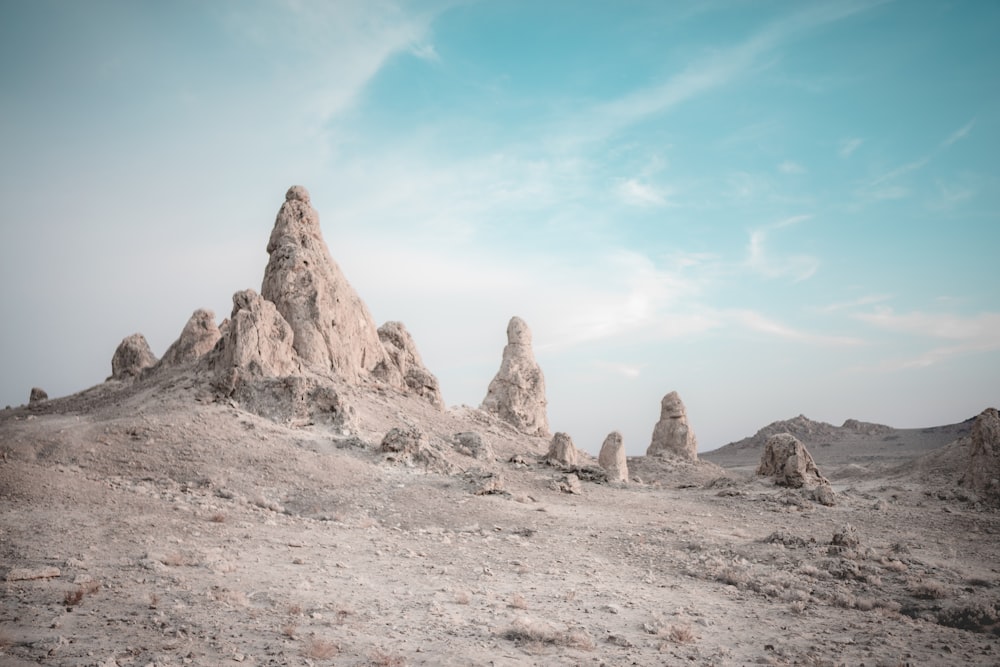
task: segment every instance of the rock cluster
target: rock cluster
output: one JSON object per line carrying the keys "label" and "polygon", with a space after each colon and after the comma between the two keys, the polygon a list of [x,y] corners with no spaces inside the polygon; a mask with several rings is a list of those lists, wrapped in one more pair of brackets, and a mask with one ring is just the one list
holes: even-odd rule
{"label": "rock cluster", "polygon": [[546,459],[548,463],[564,467],[574,467],[578,465],[579,456],[576,448],[571,438],[568,434],[562,432],[558,432],[554,434],[547,453]]}
{"label": "rock cluster", "polygon": [[697,460],[697,441],[693,430],[688,423],[685,406],[676,391],[666,394],[661,401],[661,411],[659,420],[654,427],[650,444],[646,451],[646,456],[672,456],[690,460]]}
{"label": "rock cluster", "polygon": [[111,378],[118,380],[132,380],[140,375],[142,371],[155,365],[157,360],[144,336],[140,332],[124,338],[117,348],[112,358],[112,373]]}
{"label": "rock cluster", "polygon": [[810,454],[799,440],[790,434],[784,433],[771,436],[765,445],[756,474],[772,478],[776,485],[799,489],[803,488],[813,492],[814,499],[825,505],[833,505],[833,493],[828,480],[823,477]]}
{"label": "rock cluster", "polygon": [[215,321],[215,315],[211,310],[199,309],[194,312],[185,325],[179,337],[165,352],[159,363],[166,366],[175,366],[199,359],[213,349],[221,337],[221,333]]}
{"label": "rock cluster", "polygon": [[295,372],[300,368],[293,348],[293,331],[274,305],[253,290],[249,289],[234,294],[232,312],[225,336],[218,347],[214,365],[217,384],[227,392],[232,392],[240,385],[258,378],[287,376]]}
{"label": "rock cluster", "polygon": [[990,502],[1000,501],[1000,412],[994,408],[988,408],[976,417],[972,427],[969,466],[965,478],[967,485],[986,500]]}
{"label": "rock cluster", "polygon": [[629,478],[626,454],[621,433],[614,431],[606,437],[599,452],[598,463],[607,473],[609,481],[627,483]]}
{"label": "rock cluster", "polygon": [[530,435],[549,436],[544,376],[534,357],[530,331],[525,321],[516,316],[511,318],[507,328],[508,342],[503,351],[500,368],[488,387],[487,394],[481,405],[482,409],[498,416],[522,432]]}

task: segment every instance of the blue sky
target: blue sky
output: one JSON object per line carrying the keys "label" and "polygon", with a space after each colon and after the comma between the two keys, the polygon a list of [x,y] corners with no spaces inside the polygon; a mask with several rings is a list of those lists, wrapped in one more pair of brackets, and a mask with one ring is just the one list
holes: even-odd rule
{"label": "blue sky", "polygon": [[270,227],[288,185],[308,187],[332,253],[378,321],[405,321],[450,404],[478,405],[499,362],[507,319],[516,313],[530,324],[547,382],[551,424],[594,453],[609,430],[621,430],[630,455],[644,452],[665,393],[680,392],[703,451],[742,437],[773,420],[804,414],[837,424],[849,417],[909,427],[955,422],[1000,403],[1000,74],[1000,4],[981,2],[309,2],[61,2],[4,0],[0,5],[0,210],[4,324],[0,341],[0,404],[23,404],[32,385],[62,396],[103,381],[118,341],[139,330],[161,355],[196,307],[228,316],[233,291],[260,285]]}

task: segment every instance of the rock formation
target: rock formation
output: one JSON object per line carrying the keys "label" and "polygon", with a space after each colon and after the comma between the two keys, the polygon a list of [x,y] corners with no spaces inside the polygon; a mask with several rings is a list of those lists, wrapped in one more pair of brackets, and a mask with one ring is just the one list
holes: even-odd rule
{"label": "rock formation", "polygon": [[174,366],[198,359],[213,349],[221,336],[220,330],[215,322],[215,315],[211,310],[199,309],[194,312],[185,325],[179,337],[166,351],[160,361],[160,365]]}
{"label": "rock formation", "polygon": [[615,430],[607,436],[599,452],[598,463],[607,473],[609,482],[628,482],[628,468],[626,455],[623,443],[623,436]]}
{"label": "rock formation", "polygon": [[650,444],[646,451],[646,456],[674,456],[689,460],[697,460],[697,442],[694,432],[688,423],[685,407],[676,391],[666,394],[661,401],[661,411],[659,420],[654,427]]}
{"label": "rock formation", "polygon": [[550,464],[566,467],[574,467],[578,465],[578,452],[571,438],[568,434],[561,432],[557,432],[553,437],[549,447],[546,459]]}
{"label": "rock formation", "polygon": [[311,206],[308,192],[302,186],[293,186],[286,192],[286,198],[277,215],[267,248],[270,257],[264,275],[261,291],[263,298],[274,304],[294,334],[291,342],[298,355],[306,364],[325,371],[330,370],[348,381],[355,381],[377,367],[386,357],[376,326],[368,310],[332,258],[322,236],[318,214]]}
{"label": "rock formation", "polygon": [[272,303],[251,290],[244,290],[233,295],[233,310],[226,333],[217,351],[217,358],[213,359],[216,382],[224,391],[231,392],[240,384],[257,378],[286,376],[299,369],[292,343],[293,331]]}
{"label": "rock formation", "polygon": [[111,378],[119,380],[131,380],[139,376],[144,369],[151,367],[157,363],[157,359],[151,350],[144,336],[140,332],[129,336],[122,340],[115,352],[112,359],[112,373]]}
{"label": "rock formation", "polygon": [[483,410],[495,414],[524,433],[531,435],[548,436],[549,432],[547,419],[544,376],[533,355],[530,330],[523,320],[516,316],[511,318],[507,328],[508,342],[503,351],[500,369],[491,382],[481,406]]}
{"label": "rock formation", "polygon": [[37,387],[33,387],[30,391],[29,398],[29,406],[41,402],[48,400],[48,394],[42,389]]}
{"label": "rock formation", "polygon": [[800,441],[789,433],[773,435],[765,445],[756,474],[773,478],[776,485],[794,488],[803,488],[812,489],[822,486],[829,488],[829,482],[820,473],[812,457]]}
{"label": "rock formation", "polygon": [[437,378],[424,366],[411,335],[401,322],[387,322],[376,331],[385,351],[385,358],[372,370],[372,375],[394,386],[404,387],[422,397],[432,404],[440,408],[444,406]]}
{"label": "rock formation", "polygon": [[1000,501],[1000,412],[994,408],[988,408],[976,417],[972,427],[969,466],[965,479],[968,486],[987,501],[993,503]]}

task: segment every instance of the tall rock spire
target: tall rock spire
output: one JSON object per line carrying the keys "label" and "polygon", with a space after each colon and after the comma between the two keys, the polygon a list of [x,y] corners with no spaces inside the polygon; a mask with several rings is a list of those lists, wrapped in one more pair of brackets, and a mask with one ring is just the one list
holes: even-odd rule
{"label": "tall rock spire", "polygon": [[544,436],[549,436],[544,376],[534,357],[531,342],[531,332],[524,320],[516,316],[511,318],[507,328],[508,343],[504,348],[500,368],[489,386],[481,408],[498,416],[526,434]]}

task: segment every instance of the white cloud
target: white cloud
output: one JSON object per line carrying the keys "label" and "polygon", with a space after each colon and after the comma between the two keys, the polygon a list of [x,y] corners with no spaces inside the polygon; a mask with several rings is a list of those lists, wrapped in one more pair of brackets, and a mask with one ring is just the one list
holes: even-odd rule
{"label": "white cloud", "polygon": [[620,182],[616,188],[617,193],[624,203],[633,206],[647,207],[651,206],[660,207],[668,204],[669,191],[645,184],[633,178]]}
{"label": "white cloud", "polygon": [[436,50],[434,45],[429,43],[425,43],[411,46],[410,51],[417,58],[431,62],[440,62],[440,57]]}
{"label": "white cloud", "polygon": [[641,375],[642,365],[597,361],[593,363],[598,367],[631,379],[637,378]]}
{"label": "white cloud", "polygon": [[976,119],[974,118],[960,128],[956,130],[943,141],[941,145],[944,148],[949,147],[958,141],[967,137],[975,125]]}
{"label": "white cloud", "polygon": [[857,319],[886,330],[933,338],[954,340],[975,341],[993,346],[1000,347],[1000,313],[985,312],[972,316],[963,316],[946,313],[928,313],[919,311],[897,314],[892,308],[880,308],[870,312],[853,315]]}
{"label": "white cloud", "polygon": [[805,280],[815,274],[819,267],[820,262],[817,258],[807,255],[798,254],[790,255],[779,255],[769,250],[767,242],[769,236],[775,230],[791,226],[810,219],[812,215],[800,215],[787,218],[767,226],[751,231],[747,252],[746,265],[755,272],[769,278],[792,276],[795,281]]}
{"label": "white cloud", "polygon": [[883,302],[891,298],[891,295],[877,294],[873,294],[860,297],[851,301],[841,302],[831,304],[817,308],[819,312],[831,313],[839,311],[853,309],[862,306],[871,305],[877,303]]}
{"label": "white cloud", "polygon": [[750,330],[771,335],[782,339],[800,342],[827,345],[858,345],[864,343],[860,339],[852,337],[817,334],[796,329],[768,317],[758,312],[750,310],[730,310],[723,314],[732,322]]}
{"label": "white cloud", "polygon": [[781,173],[788,174],[802,174],[806,172],[806,168],[802,165],[796,162],[790,160],[786,160],[778,165],[778,169]]}
{"label": "white cloud", "polygon": [[863,144],[864,140],[859,138],[850,138],[841,142],[838,152],[842,158],[848,158]]}

